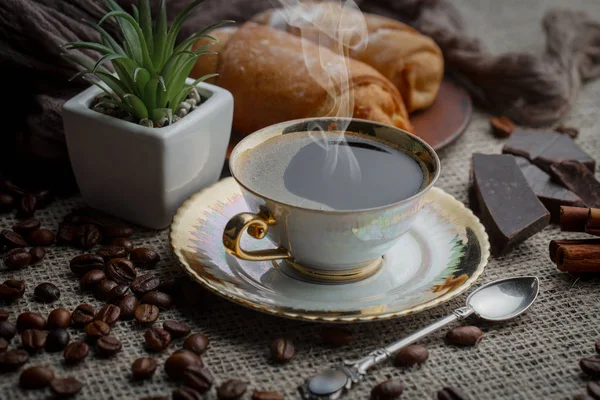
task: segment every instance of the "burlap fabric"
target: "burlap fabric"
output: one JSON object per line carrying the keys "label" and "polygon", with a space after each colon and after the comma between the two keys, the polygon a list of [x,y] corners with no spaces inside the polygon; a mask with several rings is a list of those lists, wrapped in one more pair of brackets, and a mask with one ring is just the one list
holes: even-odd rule
{"label": "burlap fabric", "polygon": [[[594,353],[593,343],[600,338],[600,322],[599,283],[597,279],[578,279],[557,271],[547,256],[548,241],[557,237],[574,238],[582,235],[560,233],[556,227],[550,227],[526,242],[508,256],[491,260],[479,284],[498,278],[524,274],[540,276],[541,292],[539,300],[529,312],[515,321],[501,324],[479,324],[487,336],[476,348],[460,349],[443,344],[443,331],[423,341],[430,349],[430,358],[423,366],[400,370],[388,363],[370,372],[368,377],[346,399],[366,399],[373,384],[393,377],[402,379],[406,388],[402,399],[433,399],[436,390],[448,385],[462,387],[472,399],[566,399],[584,391],[586,380],[580,373],[577,363],[580,358]],[[349,326],[355,337],[353,344],[338,349],[321,345],[319,338],[320,325],[290,321],[265,315],[239,307],[212,295],[203,309],[178,309],[161,313],[159,323],[167,319],[183,320],[209,337],[212,346],[204,358],[219,383],[229,378],[241,378],[251,383],[246,400],[254,389],[277,390],[289,398],[297,398],[296,387],[302,380],[345,358],[355,358],[428,324],[463,304],[463,296],[435,309],[402,319]],[[132,399],[152,395],[169,395],[177,385],[167,377],[162,368],[165,358],[182,343],[177,340],[170,351],[155,356],[160,366],[153,379],[145,382],[132,382],[130,367],[135,358],[148,355],[142,337],[144,331],[131,322],[118,322],[112,331],[123,343],[123,351],[111,359],[99,359],[91,352],[85,363],[72,367],[65,367],[61,353],[42,353],[32,357],[27,365],[48,364],[61,376],[75,376],[86,385],[78,398],[95,399]],[[471,34],[483,39],[492,51],[539,49],[543,46],[539,20],[547,8],[563,5],[561,0],[532,1],[516,0],[455,0],[466,20],[472,21]],[[25,280],[28,288],[25,297],[10,306],[0,306],[10,311],[13,322],[21,311],[35,310],[47,315],[54,307],[63,306],[71,310],[84,301],[101,306],[92,296],[80,292],[78,282],[68,269],[68,261],[79,251],[53,247],[43,263],[17,272],[1,270],[1,280],[13,278]],[[438,186],[466,202],[469,164],[472,152],[497,153],[503,143],[489,133],[488,115],[477,111],[465,135],[456,143],[440,153],[444,167]],[[577,142],[596,159],[600,159],[600,136],[598,131],[600,82],[594,82],[584,87],[565,123],[579,127],[582,132]],[[157,249],[163,258],[156,271],[161,276],[175,276],[181,273],[176,260],[169,252],[168,232],[138,231],[134,239],[136,246],[147,246]],[[270,339],[283,335],[295,340],[297,355],[289,364],[282,366],[272,364],[267,356]],[[18,388],[18,372],[0,375],[0,399],[29,399],[48,398],[50,390],[26,392]],[[38,213],[44,226],[54,228],[70,209],[81,204],[78,198],[58,200],[49,208]],[[51,305],[36,303],[32,297],[33,288],[44,280],[56,283],[62,291],[61,300]],[[573,8],[589,11],[592,17],[600,19],[600,3],[593,0],[569,1]],[[16,219],[5,215],[0,220],[0,229],[10,228]],[[72,340],[83,337],[81,331],[71,330]],[[205,398],[216,399],[214,390]]]}

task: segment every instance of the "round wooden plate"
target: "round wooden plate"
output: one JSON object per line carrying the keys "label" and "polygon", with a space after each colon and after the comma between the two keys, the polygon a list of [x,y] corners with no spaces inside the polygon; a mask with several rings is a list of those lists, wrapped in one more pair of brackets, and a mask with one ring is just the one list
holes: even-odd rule
{"label": "round wooden plate", "polygon": [[[466,129],[471,120],[473,107],[471,99],[467,91],[449,78],[445,78],[442,83],[436,99],[432,105],[425,110],[413,113],[410,118],[415,130],[415,134],[422,138],[436,150],[440,150],[455,141]],[[231,151],[246,135],[242,133],[233,131],[227,153],[227,159]]]}
{"label": "round wooden plate", "polygon": [[466,129],[471,120],[473,107],[471,99],[467,91],[449,78],[445,78],[442,83],[436,99],[432,105],[425,110],[416,112],[409,117],[414,127],[415,134],[423,139],[437,151],[445,147],[455,141]]}

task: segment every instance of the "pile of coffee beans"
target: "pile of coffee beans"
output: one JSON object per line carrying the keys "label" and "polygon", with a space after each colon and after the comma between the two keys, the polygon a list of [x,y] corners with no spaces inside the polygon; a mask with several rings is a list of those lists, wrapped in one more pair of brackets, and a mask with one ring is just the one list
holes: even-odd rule
{"label": "pile of coffee beans", "polygon": [[[55,240],[55,234],[50,230],[41,228],[41,222],[33,217],[16,223],[11,230],[2,230],[0,233],[0,250],[6,249],[7,251],[3,258],[5,268],[15,270],[21,269],[29,265],[36,264],[43,260],[46,255],[46,251],[45,247],[51,246]],[[31,246],[29,250],[25,248]]]}
{"label": "pile of coffee beans", "polygon": [[16,185],[8,179],[0,179],[0,213],[5,213],[10,212],[15,209],[18,210],[18,215],[24,217],[32,217],[38,209],[42,209],[49,205],[52,199],[51,193],[47,190],[41,190],[29,191],[21,187]]}

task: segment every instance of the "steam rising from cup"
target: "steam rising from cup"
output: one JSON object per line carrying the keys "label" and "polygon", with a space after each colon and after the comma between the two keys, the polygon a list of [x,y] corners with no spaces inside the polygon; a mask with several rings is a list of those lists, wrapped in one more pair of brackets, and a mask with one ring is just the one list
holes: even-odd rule
{"label": "steam rising from cup", "polygon": [[[328,94],[331,106],[327,116],[352,118],[354,109],[354,100],[352,91],[346,89],[350,86],[349,68],[346,57],[352,50],[359,50],[367,46],[368,36],[366,22],[354,0],[336,0],[321,2],[305,2],[298,0],[271,0],[275,7],[281,7],[272,14],[270,25],[276,28],[283,29],[290,27],[303,39],[303,43],[312,42],[322,45],[319,57],[308,56],[308,52],[304,50],[304,61],[310,75]],[[334,129],[340,132],[332,142],[330,133],[327,138],[319,126],[310,127],[311,138],[325,150],[325,176],[331,177],[337,168],[349,168],[351,180],[359,183],[361,179],[360,167],[351,149],[347,144],[344,133],[348,127],[347,123]],[[332,57],[322,57],[321,53],[332,51],[341,56],[335,62],[322,60]]]}

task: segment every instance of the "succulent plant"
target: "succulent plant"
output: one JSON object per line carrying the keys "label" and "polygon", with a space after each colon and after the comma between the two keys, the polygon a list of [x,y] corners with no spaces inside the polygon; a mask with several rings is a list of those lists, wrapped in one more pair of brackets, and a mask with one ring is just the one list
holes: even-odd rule
{"label": "succulent plant", "polygon": [[[93,50],[101,55],[96,61],[80,53],[64,52],[63,56],[84,68],[70,80],[81,77],[99,87],[106,93],[99,101],[99,105],[112,110],[120,110],[127,115],[143,120],[151,120],[155,127],[161,120],[173,121],[174,111],[198,83],[216,75],[211,74],[198,78],[191,85],[186,84],[186,80],[197,60],[202,54],[216,54],[204,46],[192,52],[192,47],[195,41],[200,38],[217,39],[205,33],[217,27],[234,21],[220,21],[192,35],[176,46],[176,40],[185,20],[190,16],[190,12],[205,0],[193,1],[179,13],[170,27],[167,26],[166,0],[162,0],[156,20],[152,21],[149,0],[140,0],[138,7],[133,6],[133,15],[126,12],[113,0],[107,0],[109,11],[98,23],[85,22],[100,33],[100,43],[80,41],[66,43],[61,47],[65,50]],[[122,34],[122,42],[117,41],[101,26],[110,19],[115,19]],[[116,73],[112,73],[104,65],[110,61]]]}

